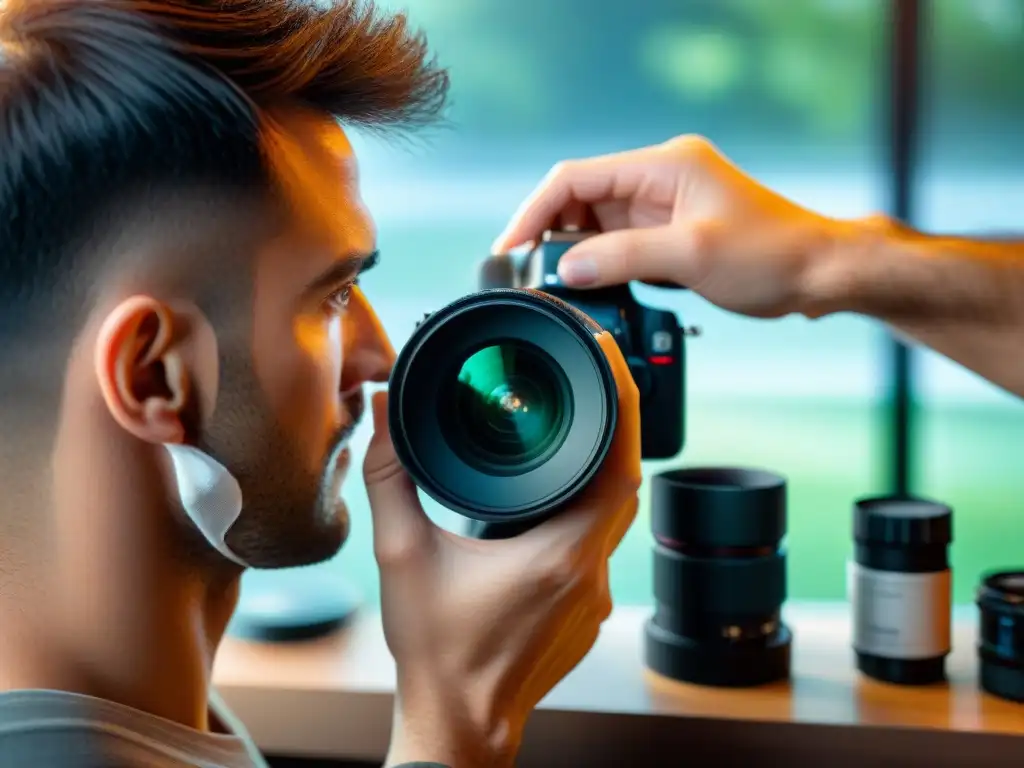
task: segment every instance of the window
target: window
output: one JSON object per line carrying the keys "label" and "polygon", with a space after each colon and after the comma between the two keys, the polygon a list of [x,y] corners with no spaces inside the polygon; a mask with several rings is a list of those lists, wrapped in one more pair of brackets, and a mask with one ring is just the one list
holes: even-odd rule
{"label": "window", "polygon": [[[566,158],[633,148],[689,132],[707,135],[750,172],[787,195],[832,215],[861,216],[882,206],[879,98],[884,81],[886,4],[879,0],[715,0],[647,0],[641,3],[594,3],[589,0],[404,0],[443,61],[451,66],[454,92],[453,127],[398,148],[360,140],[364,195],[379,224],[382,265],[367,276],[366,290],[397,345],[408,336],[418,316],[474,289],[474,267],[520,201],[554,162]],[[797,318],[768,323],[732,317],[687,294],[666,295],[638,290],[641,299],[676,308],[683,319],[704,329],[688,350],[688,445],[678,462],[761,467],[783,473],[790,481],[790,597],[838,600],[845,594],[843,562],[849,549],[851,504],[857,496],[880,491],[885,476],[879,445],[881,330],[869,321],[844,316],[811,323]],[[613,559],[613,594],[620,604],[651,602],[651,540],[645,499],[638,521]],[[368,507],[357,476],[345,488],[355,523],[352,538],[341,556],[323,568],[356,584],[367,600],[377,599]],[[278,572],[247,576],[249,583],[292,577]],[[650,464],[648,476],[674,463]]]}
{"label": "window", "polygon": [[[918,176],[918,224],[929,230],[980,236],[1016,234],[1024,240],[1024,144],[1019,140],[1024,119],[1024,6],[1017,0],[957,0],[927,5],[925,62],[922,95],[921,133],[924,144]],[[971,602],[982,571],[1021,566],[1024,554],[1017,537],[1007,534],[1020,528],[1024,494],[1024,407],[1021,402],[930,351],[917,355],[918,402],[919,406],[916,466],[919,490],[954,507],[954,597],[959,602]]]}

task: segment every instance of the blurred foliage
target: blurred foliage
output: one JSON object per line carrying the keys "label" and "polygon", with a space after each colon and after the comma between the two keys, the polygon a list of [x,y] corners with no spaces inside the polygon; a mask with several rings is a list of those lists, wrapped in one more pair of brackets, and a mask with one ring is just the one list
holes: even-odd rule
{"label": "blurred foliage", "polygon": [[[389,0],[388,5],[407,8],[453,75],[453,117],[471,133],[543,136],[584,129],[592,133],[627,133],[641,121],[647,127],[731,134],[756,124],[759,133],[831,144],[863,135],[881,96],[889,20],[889,3],[883,0],[631,0]],[[941,88],[942,108],[954,118],[969,111],[1009,120],[1024,111],[1024,0],[923,0],[929,34],[930,82]]]}

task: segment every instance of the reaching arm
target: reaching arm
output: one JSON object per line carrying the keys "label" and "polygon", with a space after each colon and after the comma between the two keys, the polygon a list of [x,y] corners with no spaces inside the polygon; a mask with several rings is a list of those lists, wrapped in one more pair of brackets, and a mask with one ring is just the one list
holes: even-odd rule
{"label": "reaching arm", "polygon": [[881,218],[850,222],[836,223],[836,236],[830,239],[829,252],[811,261],[814,266],[807,273],[805,314],[814,317],[837,312],[853,312],[882,320],[902,336],[928,346],[1014,394],[1024,397],[1024,242],[975,241],[951,237],[924,235]]}
{"label": "reaching arm", "polygon": [[882,320],[902,335],[930,347],[1018,396],[1024,397],[1024,243],[990,242],[922,235],[881,217],[850,221],[831,219],[803,208],[754,180],[701,137],[681,136],[660,145],[557,165],[520,209],[494,245],[496,253],[538,238],[543,229],[589,205],[603,233],[574,246],[560,261],[559,274],[572,287],[595,288],[638,280],[681,283],[723,309],[754,317],[780,317],[796,312],[812,317],[849,311]]}

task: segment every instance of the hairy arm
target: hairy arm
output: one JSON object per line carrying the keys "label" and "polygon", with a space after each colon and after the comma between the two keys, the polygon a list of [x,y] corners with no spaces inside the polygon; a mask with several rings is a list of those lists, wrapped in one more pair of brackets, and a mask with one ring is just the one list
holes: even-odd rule
{"label": "hairy arm", "polygon": [[838,223],[827,251],[807,276],[805,315],[816,317],[842,311],[878,318],[903,336],[935,350],[1017,396],[1024,397],[1024,242],[975,240],[921,234],[880,217],[853,222]]}

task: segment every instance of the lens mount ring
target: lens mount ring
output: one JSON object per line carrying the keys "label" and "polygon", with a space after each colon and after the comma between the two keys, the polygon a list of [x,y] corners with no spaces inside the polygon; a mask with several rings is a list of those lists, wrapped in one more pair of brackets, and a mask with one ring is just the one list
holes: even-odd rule
{"label": "lens mount ring", "polygon": [[[618,394],[613,372],[595,335],[601,328],[561,300],[533,290],[493,289],[470,294],[431,314],[418,326],[398,356],[390,377],[388,413],[391,437],[399,459],[416,485],[437,502],[464,516],[489,523],[520,522],[546,516],[575,497],[593,479],[610,449],[618,416]],[[505,343],[534,348],[557,365],[562,379],[568,386],[573,416],[558,444],[542,462],[527,463],[520,471],[490,471],[464,457],[465,446],[452,447],[450,425],[445,425],[445,403],[451,401],[452,371],[459,371],[464,361],[483,348]]]}

